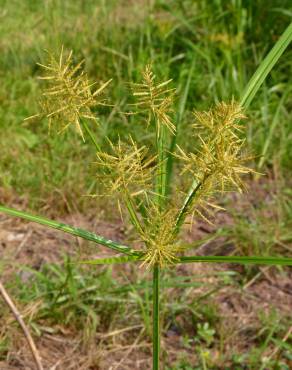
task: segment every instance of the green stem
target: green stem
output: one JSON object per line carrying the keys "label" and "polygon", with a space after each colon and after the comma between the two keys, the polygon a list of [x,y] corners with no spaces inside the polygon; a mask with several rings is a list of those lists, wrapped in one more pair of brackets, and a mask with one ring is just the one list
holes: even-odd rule
{"label": "green stem", "polygon": [[[153,370],[159,370],[160,346],[160,336],[159,317],[160,311],[159,298],[160,268],[158,264],[156,263],[153,270]],[[165,158],[164,142],[165,138],[165,130],[163,125],[157,125],[156,130],[157,149],[158,155],[158,167],[156,188],[157,198],[157,204],[160,210],[162,210],[165,202],[166,180],[165,165],[166,167]]]}
{"label": "green stem", "polygon": [[132,223],[138,232],[139,234],[143,234],[144,231],[140,221],[137,214],[136,210],[136,206],[133,201],[126,187],[124,189],[124,199],[129,213],[130,219]]}
{"label": "green stem", "polygon": [[84,119],[83,118],[82,123],[87,133],[88,134],[91,141],[95,147],[98,153],[99,152],[101,151],[101,149],[99,145],[95,139],[95,138],[92,132]]}
{"label": "green stem", "polygon": [[[173,165],[174,159],[173,154],[175,150],[177,138],[177,134],[174,134],[171,139],[171,142],[169,148],[169,152],[167,156],[166,173],[166,195],[168,196],[170,193],[170,184],[172,179],[173,173]],[[178,127],[178,124],[175,126]]]}
{"label": "green stem", "polygon": [[153,370],[159,370],[160,345],[160,334],[159,313],[159,297],[160,275],[160,270],[159,265],[155,264],[153,271]]}
{"label": "green stem", "polygon": [[165,150],[164,146],[165,136],[165,129],[163,125],[160,125],[159,129],[157,126],[157,146],[158,158],[157,179],[156,189],[157,197],[157,203],[160,209],[162,209],[165,198],[166,188],[166,171]]}

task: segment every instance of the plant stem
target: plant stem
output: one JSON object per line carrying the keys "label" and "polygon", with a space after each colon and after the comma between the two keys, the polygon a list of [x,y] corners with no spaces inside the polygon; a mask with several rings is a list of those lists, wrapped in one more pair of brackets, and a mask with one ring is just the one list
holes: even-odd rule
{"label": "plant stem", "polygon": [[97,151],[98,152],[102,151],[101,150],[99,145],[95,139],[93,134],[86,122],[84,118],[82,121],[82,123],[86,131],[89,136],[91,141],[95,147]]}
{"label": "plant stem", "polygon": [[166,168],[165,147],[164,149],[165,143],[165,129],[161,123],[160,127],[157,127],[157,138],[156,136],[157,144],[158,161],[157,176],[156,192],[157,194],[157,203],[160,210],[162,210],[165,201],[166,183]]}
{"label": "plant stem", "polygon": [[135,205],[126,187],[124,189],[124,197],[127,208],[129,212],[130,218],[131,221],[133,225],[140,234],[143,234],[143,228],[137,214]]}
{"label": "plant stem", "polygon": [[158,264],[157,263],[154,267],[153,272],[153,370],[159,370],[160,345],[160,334],[159,313],[159,297],[160,275],[160,269]]}

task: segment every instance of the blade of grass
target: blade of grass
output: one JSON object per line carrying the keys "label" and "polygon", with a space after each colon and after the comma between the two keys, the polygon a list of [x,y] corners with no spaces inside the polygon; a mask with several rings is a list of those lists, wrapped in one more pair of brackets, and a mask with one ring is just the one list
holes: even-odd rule
{"label": "blade of grass", "polygon": [[[176,262],[177,264],[182,263],[205,262],[210,263],[231,263],[244,264],[267,265],[292,266],[292,258],[274,257],[264,257],[252,256],[248,257],[240,256],[185,256],[187,257],[182,257]],[[138,262],[141,258],[142,254],[135,256],[124,256],[108,258],[76,262],[83,264],[93,264],[91,265],[100,264],[107,264],[129,262]]]}
{"label": "blade of grass", "polygon": [[86,131],[89,136],[89,137],[97,152],[100,152],[101,150],[99,145],[95,139],[94,135],[90,129],[86,121],[83,118],[82,123]]}
{"label": "blade of grass", "polygon": [[138,256],[118,256],[118,257],[98,258],[99,259],[87,260],[83,260],[75,262],[72,263],[77,264],[86,264],[93,265],[110,264],[125,263],[129,262],[133,262],[138,260],[141,258]]}
{"label": "blade of grass", "polygon": [[3,206],[0,205],[0,211],[7,214],[11,216],[17,217],[40,224],[51,228],[59,230],[64,232],[93,242],[107,247],[121,253],[126,254],[132,256],[139,256],[141,252],[139,252],[121,244],[104,238],[91,232],[78,228],[73,227],[62,223],[51,220],[38,216],[32,215],[28,213]]}
{"label": "blade of grass", "polygon": [[272,49],[261,63],[252,77],[249,81],[241,97],[240,104],[245,108],[247,108],[253,99],[258,90],[269,73],[290,43],[292,40],[292,22],[291,22]]}
{"label": "blade of grass", "polygon": [[136,211],[136,206],[133,201],[130,195],[126,189],[125,188],[124,194],[125,202],[129,213],[130,219],[133,225],[137,230],[138,232],[143,233],[143,228],[140,221]]}
{"label": "blade of grass", "polygon": [[252,256],[248,257],[240,256],[188,256],[184,257],[181,257],[177,263],[190,263],[197,262],[230,263],[244,264],[267,265],[275,265],[288,266],[292,266],[292,258],[265,257]]}

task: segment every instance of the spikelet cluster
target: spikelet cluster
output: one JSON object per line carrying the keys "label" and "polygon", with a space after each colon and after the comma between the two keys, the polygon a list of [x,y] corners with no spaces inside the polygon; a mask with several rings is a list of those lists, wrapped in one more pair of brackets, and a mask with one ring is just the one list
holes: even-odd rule
{"label": "spikelet cluster", "polygon": [[146,265],[149,267],[153,267],[156,263],[161,267],[172,264],[177,260],[177,253],[182,249],[175,245],[175,237],[173,231],[175,226],[176,216],[175,208],[171,207],[167,209],[162,210],[154,204],[151,204],[147,209],[147,220],[145,228],[141,235],[141,237],[146,247],[145,254],[143,258],[144,261],[142,265]]}
{"label": "spikelet cluster", "polygon": [[100,99],[100,95],[110,82],[110,80],[94,90],[95,83],[90,83],[87,75],[82,69],[83,61],[75,66],[73,65],[72,52],[65,58],[63,48],[58,59],[53,55],[49,53],[49,61],[47,65],[38,64],[45,70],[45,75],[39,78],[48,81],[48,88],[44,91],[41,103],[41,108],[45,115],[49,120],[49,129],[53,121],[58,122],[61,126],[60,131],[64,131],[72,124],[84,140],[82,126],[82,119],[97,120],[91,109],[98,105],[104,104],[104,100]]}
{"label": "spikelet cluster", "polygon": [[147,65],[145,69],[142,73],[143,81],[139,84],[132,84],[133,90],[133,94],[136,98],[138,102],[134,104],[141,111],[146,113],[148,117],[147,120],[147,124],[149,124],[153,118],[156,124],[159,133],[162,125],[166,127],[173,135],[176,130],[175,126],[172,121],[170,116],[173,111],[172,104],[173,106],[174,95],[175,89],[169,88],[169,85],[172,80],[170,79],[161,83],[156,83],[156,77],[151,68],[151,65]]}
{"label": "spikelet cluster", "polygon": [[[161,129],[165,127],[169,133],[175,135],[175,126],[171,119],[175,90],[169,87],[171,79],[159,84],[149,64],[142,73],[142,83],[132,85],[137,102],[134,104],[137,110],[146,114],[148,124],[154,121],[156,128],[157,156],[151,155],[145,146],[140,146],[130,137],[126,143],[119,138],[115,144],[109,140],[109,153],[98,150],[96,162],[100,171],[99,181],[106,186],[106,194],[110,196],[116,195],[120,206],[120,198],[128,209],[130,218],[144,244],[144,264],[150,267],[157,265],[162,267],[176,262],[178,253],[182,250],[175,242],[180,228],[188,214],[196,214],[208,220],[208,214],[212,208],[221,208],[210,202],[210,198],[216,193],[232,189],[241,190],[244,186],[240,176],[252,171],[244,165],[251,158],[241,154],[244,142],[241,138],[241,121],[244,117],[241,107],[235,102],[216,104],[211,110],[204,112],[195,112],[194,134],[198,139],[195,152],[187,152],[178,146],[175,155],[182,165],[182,174],[188,174],[192,181],[192,185],[182,204],[173,206],[168,198],[161,202],[159,196],[163,195],[164,180],[162,170],[166,155],[164,139]],[[73,67],[72,52],[66,58],[62,51],[58,59],[49,54],[50,59],[48,65],[41,65],[47,73],[41,78],[48,82],[48,86],[43,95],[42,106],[50,125],[54,119],[61,124],[61,131],[73,125],[78,133],[84,138],[82,129],[83,119],[96,120],[91,108],[106,103],[100,96],[110,81],[95,89],[82,69],[82,62]]]}
{"label": "spikelet cluster", "polygon": [[216,104],[214,108],[206,112],[194,112],[196,121],[194,128],[199,141],[196,152],[186,152],[179,146],[176,155],[183,162],[182,173],[189,172],[197,185],[197,190],[192,203],[195,207],[195,212],[203,216],[199,209],[200,207],[207,211],[212,207],[217,207],[206,200],[215,193],[234,189],[241,192],[244,187],[241,177],[242,174],[246,174],[253,171],[244,164],[252,158],[242,154],[242,147],[245,141],[240,138],[241,126],[239,121],[245,117],[241,108],[236,102],[232,101],[230,104],[222,103]]}
{"label": "spikelet cluster", "polygon": [[99,179],[107,186],[108,195],[118,192],[127,192],[130,196],[134,197],[141,194],[147,196],[147,192],[151,189],[153,178],[153,173],[155,170],[155,163],[156,157],[150,157],[148,154],[148,149],[144,146],[138,147],[131,137],[128,143],[123,142],[119,139],[116,145],[109,141],[111,153],[101,152],[97,152],[97,164],[100,168],[102,174]]}

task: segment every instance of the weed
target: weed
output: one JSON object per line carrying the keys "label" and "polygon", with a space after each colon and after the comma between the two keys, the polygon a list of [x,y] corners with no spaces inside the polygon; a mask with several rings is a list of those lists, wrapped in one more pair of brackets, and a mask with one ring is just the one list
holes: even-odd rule
{"label": "weed", "polygon": [[[53,73],[43,77],[49,81],[53,81],[53,87],[46,91],[44,95],[47,100],[42,105],[45,117],[50,120],[57,119],[63,130],[73,123],[77,132],[83,139],[88,138],[93,145],[96,152],[103,179],[108,181],[110,190],[119,192],[119,209],[123,214],[126,209],[129,219],[136,231],[141,247],[136,250],[83,230],[1,206],[1,211],[79,236],[110,248],[125,255],[96,260],[84,261],[85,264],[107,264],[139,261],[153,271],[153,369],[159,369],[160,351],[160,301],[161,269],[179,263],[202,261],[271,264],[292,264],[291,259],[271,257],[196,256],[186,257],[182,255],[183,249],[180,244],[179,233],[183,224],[187,222],[189,217],[200,217],[210,223],[210,209],[219,209],[209,199],[215,194],[233,190],[241,191],[244,187],[241,175],[254,172],[245,165],[252,157],[243,153],[242,127],[239,122],[244,117],[243,108],[247,108],[259,88],[272,68],[291,40],[292,34],[290,24],[244,89],[241,80],[238,84],[242,102],[217,103],[210,109],[201,113],[195,112],[196,124],[193,128],[197,145],[195,151],[178,145],[176,151],[167,148],[175,149],[175,137],[179,127],[173,121],[174,105],[174,90],[169,87],[171,81],[158,82],[150,66],[145,67],[142,81],[133,85],[135,101],[132,111],[128,112],[131,123],[138,121],[137,115],[146,116],[146,124],[152,132],[149,136],[153,141],[152,147],[156,152],[148,157],[148,152],[144,150],[146,145],[139,147],[136,141],[127,135],[116,146],[112,137],[108,140],[112,153],[101,151],[101,146],[90,126],[88,120],[95,119],[95,106],[104,104],[96,98],[109,83],[104,81],[94,92],[84,73],[77,73],[80,66],[72,67],[71,53],[63,64],[63,52],[58,62],[53,56],[44,68]],[[71,296],[66,304],[75,306],[77,313],[85,310],[95,328],[99,320],[95,312],[84,307],[79,300],[80,287],[72,277],[72,268],[67,268],[66,286]],[[242,38],[239,26],[236,35],[219,35],[210,37],[211,42],[219,41],[230,65],[229,56],[225,49],[226,45],[240,49]],[[171,179],[175,164],[179,166],[181,176],[186,176],[187,189],[177,189]],[[211,331],[205,327],[199,327],[200,336],[210,345]],[[210,359],[209,352],[199,349],[203,368],[207,368]],[[214,91],[214,97],[226,96],[222,82],[221,91]],[[217,72],[219,80],[224,81],[220,68]],[[149,38],[150,48],[155,48],[155,42]],[[58,294],[53,301],[55,305],[60,301]],[[61,294],[61,298],[66,300],[68,295]],[[184,108],[178,111],[177,116],[181,115]],[[264,144],[265,154],[269,145]],[[196,51],[201,50],[193,46]],[[235,79],[233,87],[237,85]],[[239,58],[238,65],[242,64]],[[239,14],[239,18],[245,14]]]}

